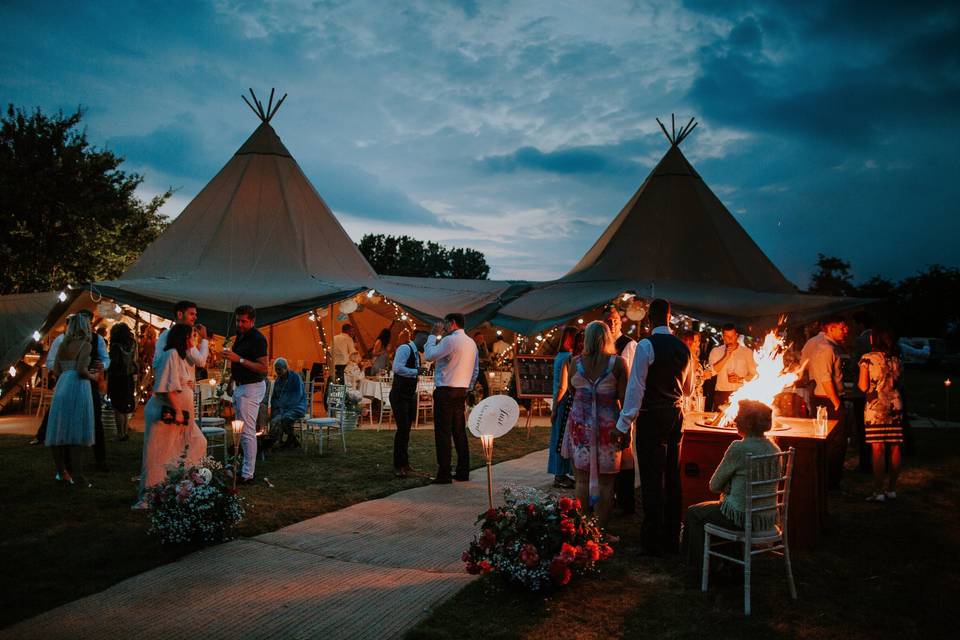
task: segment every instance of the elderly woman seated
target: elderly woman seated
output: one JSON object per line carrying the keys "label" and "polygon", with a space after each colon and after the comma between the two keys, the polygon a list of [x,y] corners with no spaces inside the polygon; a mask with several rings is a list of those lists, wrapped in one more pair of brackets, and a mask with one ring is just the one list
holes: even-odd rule
{"label": "elderly woman seated", "polygon": [[276,375],[270,402],[271,408],[269,431],[274,441],[279,443],[281,448],[295,447],[300,444],[293,432],[293,425],[305,416],[307,407],[307,402],[302,381],[298,375],[289,371],[287,361],[282,357],[275,360],[274,367]]}
{"label": "elderly woman seated", "polygon": [[[772,428],[772,409],[764,404],[756,401],[741,400],[736,421],[737,431],[743,438],[731,443],[709,483],[710,490],[721,495],[720,500],[704,502],[688,507],[682,535],[681,546],[690,567],[702,569],[703,556],[704,526],[709,523],[730,529],[743,529],[746,508],[747,454],[757,456],[778,453],[780,448],[764,434]],[[752,528],[756,531],[772,530],[776,523],[776,513],[765,511],[753,516]]]}

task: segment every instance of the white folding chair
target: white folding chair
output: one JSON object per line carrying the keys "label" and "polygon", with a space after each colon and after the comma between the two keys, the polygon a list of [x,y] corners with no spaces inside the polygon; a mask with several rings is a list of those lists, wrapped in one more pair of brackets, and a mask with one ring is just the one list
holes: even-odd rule
{"label": "white folding chair", "polygon": [[328,385],[327,405],[328,411],[336,417],[314,417],[315,382],[311,382],[308,400],[308,411],[307,416],[303,422],[301,441],[305,452],[308,448],[307,443],[308,437],[315,436],[317,440],[320,455],[323,454],[324,437],[328,439],[331,428],[340,431],[343,451],[346,452],[345,432],[343,427],[344,409],[346,398],[346,385],[332,384]]}
{"label": "white folding chair", "polygon": [[418,376],[416,410],[414,428],[418,428],[421,412],[426,423],[428,415],[432,421],[433,417],[433,391],[435,387],[435,383],[432,377],[426,376]]}
{"label": "white folding chair", "polygon": [[[744,614],[751,615],[751,572],[753,556],[769,552],[784,558],[790,595],[796,601],[797,595],[790,559],[787,532],[790,488],[795,450],[792,446],[787,452],[758,456],[747,454],[746,510],[743,530],[734,530],[707,523],[704,528],[704,548],[701,591],[706,592],[708,588],[710,557],[715,556],[742,565],[744,569]],[[765,531],[753,531],[753,515],[771,512],[776,516],[775,528]],[[743,544],[743,557],[739,558],[716,551],[715,547],[732,542]],[[721,539],[715,544],[710,543],[713,537]]]}
{"label": "white folding chair", "polygon": [[393,421],[393,413],[389,398],[390,389],[391,389],[390,385],[382,379],[380,379],[379,383],[381,406],[377,431],[379,431],[384,419],[384,415],[388,414],[388,421]]}
{"label": "white folding chair", "polygon": [[36,416],[42,415],[44,409],[49,407],[55,389],[50,384],[49,370],[44,368],[40,374],[37,385],[30,389],[28,403],[28,413],[32,404],[33,397],[37,397],[37,409]]}
{"label": "white folding chair", "polygon": [[202,416],[201,392],[198,384],[194,390],[194,399],[195,421],[203,434],[207,440],[207,449],[209,454],[212,450],[221,449],[222,460],[226,461],[226,438],[225,419],[218,416]]}

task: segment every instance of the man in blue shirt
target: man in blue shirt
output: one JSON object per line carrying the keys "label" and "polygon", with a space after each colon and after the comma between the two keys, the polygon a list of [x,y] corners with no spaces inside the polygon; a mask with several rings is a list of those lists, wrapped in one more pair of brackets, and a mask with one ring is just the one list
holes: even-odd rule
{"label": "man in blue shirt", "polygon": [[289,371],[288,364],[285,358],[280,357],[275,360],[274,367],[276,377],[271,396],[270,418],[269,431],[274,440],[279,443],[280,448],[298,447],[300,443],[293,432],[293,425],[306,415],[307,402],[302,381],[298,375]]}

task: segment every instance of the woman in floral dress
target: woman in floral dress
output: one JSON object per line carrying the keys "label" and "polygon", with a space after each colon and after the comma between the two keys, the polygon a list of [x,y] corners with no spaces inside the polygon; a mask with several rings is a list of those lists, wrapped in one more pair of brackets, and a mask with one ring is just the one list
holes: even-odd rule
{"label": "woman in floral dress", "polygon": [[571,459],[574,469],[577,496],[583,505],[590,505],[597,516],[599,526],[606,527],[613,501],[614,482],[623,458],[632,454],[629,448],[621,449],[619,434],[616,428],[628,378],[626,361],[615,353],[614,341],[605,322],[593,321],[586,327],[583,355],[572,359],[568,368],[568,384],[575,394],[563,440],[562,455]]}
{"label": "woman in floral dress", "polygon": [[885,328],[875,326],[870,337],[872,351],[863,355],[859,363],[860,371],[858,386],[866,395],[864,416],[865,430],[865,442],[872,447],[872,464],[874,479],[874,490],[868,501],[883,502],[896,498],[896,483],[901,463],[901,445],[903,441],[902,419],[903,407],[899,389],[899,381],[902,369],[892,332]]}

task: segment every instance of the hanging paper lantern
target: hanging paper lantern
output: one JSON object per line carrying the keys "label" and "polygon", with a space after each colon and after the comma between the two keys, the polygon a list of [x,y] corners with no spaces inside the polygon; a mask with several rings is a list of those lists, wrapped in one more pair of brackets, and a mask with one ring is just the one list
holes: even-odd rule
{"label": "hanging paper lantern", "polygon": [[647,314],[648,305],[645,300],[634,299],[627,308],[626,313],[628,319],[637,322],[641,321]]}
{"label": "hanging paper lantern", "polygon": [[117,311],[119,307],[112,302],[102,301],[97,306],[97,315],[106,319],[115,320],[123,315]]}
{"label": "hanging paper lantern", "polygon": [[355,300],[351,299],[347,299],[340,303],[340,309],[341,313],[346,314],[352,313],[356,310],[358,306]]}
{"label": "hanging paper lantern", "polygon": [[317,317],[322,318],[326,318],[329,314],[329,309],[325,307],[324,308],[320,308],[317,312]]}

